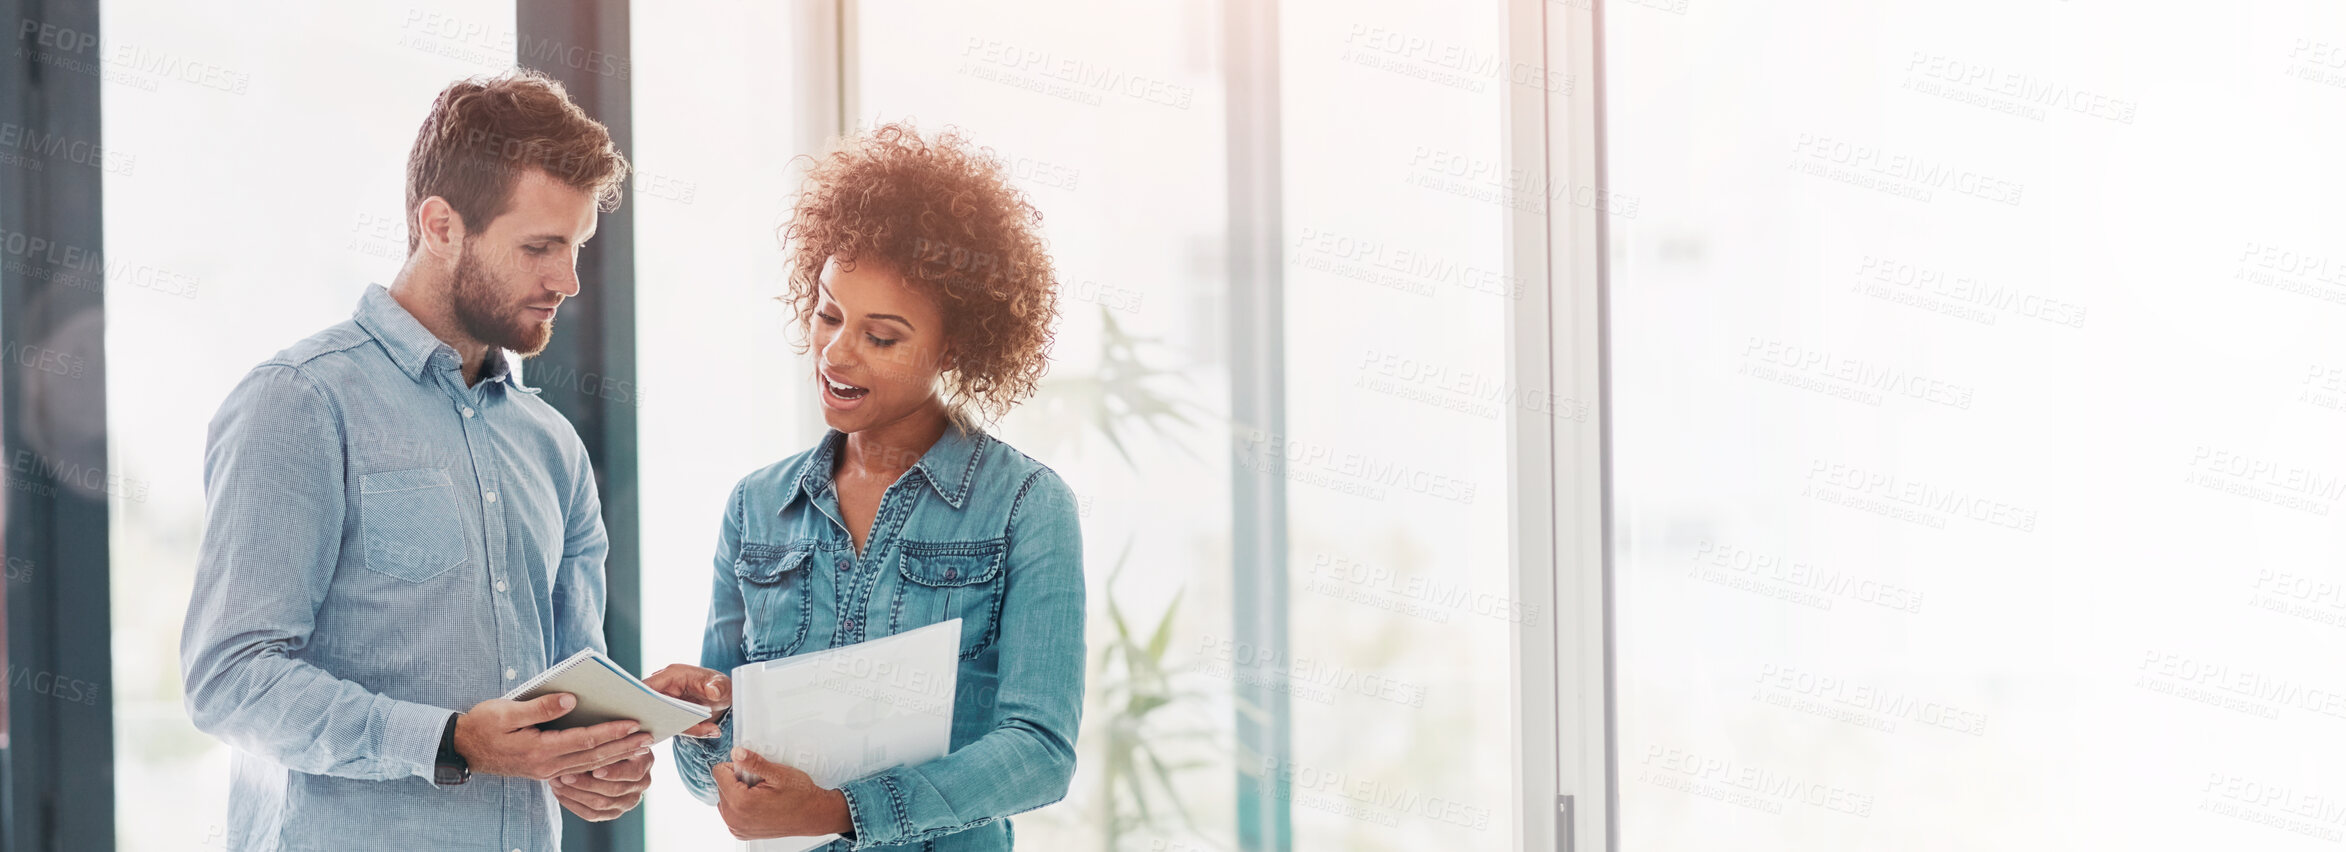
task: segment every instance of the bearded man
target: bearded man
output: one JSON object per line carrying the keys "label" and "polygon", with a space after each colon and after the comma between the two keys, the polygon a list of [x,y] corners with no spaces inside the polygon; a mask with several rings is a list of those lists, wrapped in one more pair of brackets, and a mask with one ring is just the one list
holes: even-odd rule
{"label": "bearded man", "polygon": [[650,781],[649,735],[624,721],[564,730],[540,730],[576,703],[568,694],[515,703],[498,697],[581,648],[603,649],[605,534],[592,467],[574,427],[514,376],[517,360],[544,350],[563,300],[581,294],[575,260],[605,211],[615,208],[628,166],[603,126],[584,114],[554,81],[528,71],[460,81],[440,92],[410,151],[405,191],[410,254],[389,287],[368,286],[352,317],[279,352],[243,377],[210,423],[205,461],[206,523],[181,649],[187,707],[194,724],[233,747],[228,850],[559,850],[559,806],[590,820],[609,820],[635,806]]}

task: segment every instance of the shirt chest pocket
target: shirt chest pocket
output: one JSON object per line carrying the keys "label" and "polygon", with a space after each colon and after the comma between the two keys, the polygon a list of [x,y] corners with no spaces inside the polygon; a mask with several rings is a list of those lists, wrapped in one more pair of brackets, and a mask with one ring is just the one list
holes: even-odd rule
{"label": "shirt chest pocket", "polygon": [[897,566],[900,577],[891,633],[901,632],[955,618],[962,619],[961,660],[973,659],[996,642],[1005,581],[1006,540],[996,539],[969,543],[929,543],[899,540]]}
{"label": "shirt chest pocket", "polygon": [[459,497],[446,468],[424,468],[361,474],[359,510],[365,565],[371,570],[413,583],[428,581],[467,561],[470,555]]}
{"label": "shirt chest pocket", "polygon": [[791,655],[804,643],[812,616],[812,602],[805,565],[813,548],[811,542],[785,545],[743,542],[734,567],[744,604],[743,649],[748,661],[758,661]]}

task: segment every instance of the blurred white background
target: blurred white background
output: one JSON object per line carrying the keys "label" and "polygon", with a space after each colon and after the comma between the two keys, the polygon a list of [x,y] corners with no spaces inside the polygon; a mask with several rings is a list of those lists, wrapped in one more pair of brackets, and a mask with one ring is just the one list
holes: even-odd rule
{"label": "blurred white background", "polygon": [[[2346,10],[2314,1],[2204,4],[2007,0],[1962,5],[1645,0],[1605,3],[1610,221],[1619,835],[1622,849],[2335,848],[2346,836],[2346,657],[2346,571],[2339,566],[2346,430],[2346,165]],[[1530,84],[1588,97],[1597,81],[1509,69],[1499,3],[1281,3],[1281,163],[1289,593],[1287,810],[1296,848],[1506,848],[1511,824],[1508,630],[1556,614],[1542,601],[1509,601],[1505,513],[1505,311],[1528,283],[1502,274],[1502,213],[1519,188],[1462,177],[1498,168],[1507,87]],[[905,119],[994,147],[1045,216],[1066,309],[1047,387],[996,433],[1060,471],[1082,497],[1094,665],[1075,788],[1065,802],[1016,820],[1034,848],[1238,849],[1237,778],[1264,768],[1233,741],[1244,660],[1234,634],[1232,436],[1229,358],[1227,92],[1219,4],[1024,4],[1013,10],[869,0],[855,35],[856,124]],[[226,751],[181,711],[176,648],[200,524],[203,426],[236,378],[275,350],[347,316],[366,283],[388,283],[404,251],[402,163],[431,97],[451,79],[513,64],[511,4],[262,5],[234,14],[154,0],[105,4],[107,40],[224,69],[208,83],[117,68],[105,88],[106,219],[107,295],[111,464],[152,487],[114,508],[116,772],[122,849],[187,849],[216,834],[225,811]],[[738,0],[682,0],[634,10],[632,55],[642,504],[644,661],[697,661],[718,506],[738,476],[812,444],[819,432],[782,307],[778,244],[813,107],[799,100],[784,11]],[[727,848],[716,814],[684,794],[665,751],[647,809],[651,850]]]}
{"label": "blurred white background", "polygon": [[2346,663],[2339,524],[2346,487],[2346,275],[2339,149],[2346,140],[2346,18],[2334,3],[1729,3],[1608,3],[1608,140],[1614,190],[1639,199],[1636,216],[1612,219],[1620,835],[1622,849],[2333,848],[2346,837]]}

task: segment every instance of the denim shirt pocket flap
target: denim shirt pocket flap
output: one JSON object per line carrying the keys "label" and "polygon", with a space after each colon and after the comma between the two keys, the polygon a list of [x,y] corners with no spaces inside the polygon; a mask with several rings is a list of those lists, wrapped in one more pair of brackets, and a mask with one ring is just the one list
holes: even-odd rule
{"label": "denim shirt pocket flap", "polygon": [[973,585],[992,581],[1001,572],[1006,550],[1004,539],[964,543],[929,543],[900,541],[899,569],[902,576],[912,582],[931,587],[951,587]]}
{"label": "denim shirt pocket flap", "polygon": [[746,582],[758,585],[772,585],[778,583],[786,573],[803,565],[812,548],[802,544],[783,545],[762,543],[743,543],[735,563],[736,577]]}
{"label": "denim shirt pocket flap", "polygon": [[362,474],[359,478],[359,515],[364,565],[373,571],[412,583],[428,582],[469,559],[463,509],[447,469],[419,468]]}
{"label": "denim shirt pocket flap", "polygon": [[452,480],[445,468],[419,468],[363,474],[360,478],[360,493],[365,494],[386,493],[452,485]]}

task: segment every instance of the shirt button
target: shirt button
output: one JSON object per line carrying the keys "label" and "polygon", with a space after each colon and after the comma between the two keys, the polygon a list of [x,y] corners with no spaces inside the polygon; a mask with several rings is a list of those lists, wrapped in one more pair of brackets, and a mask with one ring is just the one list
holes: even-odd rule
{"label": "shirt button", "polygon": [[505,670],[504,676],[508,681],[516,678],[517,674],[516,670],[510,667]]}
{"label": "shirt button", "polygon": [[472,418],[475,414],[475,410],[470,407],[464,407],[461,411],[462,416],[466,418]]}
{"label": "shirt button", "polygon": [[485,492],[485,501],[493,503],[497,501],[497,493],[492,490]]}
{"label": "shirt button", "polygon": [[849,570],[849,562],[843,558],[836,561],[836,569],[841,572],[845,572]]}
{"label": "shirt button", "polygon": [[499,579],[495,584],[495,589],[499,592],[505,592],[508,588],[507,582]]}

